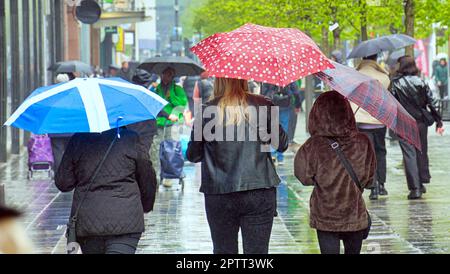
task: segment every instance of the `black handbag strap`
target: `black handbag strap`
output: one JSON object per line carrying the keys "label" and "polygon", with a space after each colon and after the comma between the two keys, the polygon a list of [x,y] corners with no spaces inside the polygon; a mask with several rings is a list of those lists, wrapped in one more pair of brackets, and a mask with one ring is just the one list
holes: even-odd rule
{"label": "black handbag strap", "polygon": [[328,138],[327,138],[329,142],[330,146],[336,153],[342,164],[345,168],[358,188],[362,191],[363,189],[361,186],[360,181],[357,176],[352,166],[345,155],[344,154],[338,142],[332,139]]}
{"label": "black handbag strap", "polygon": [[77,208],[72,217],[71,220],[74,223],[76,223],[78,216],[80,210],[83,203],[87,197],[88,194],[91,188],[103,165],[111,151],[118,138],[117,134],[113,135],[115,136],[108,148],[102,159],[93,174],[88,184],[88,187],[82,199],[78,205]]}

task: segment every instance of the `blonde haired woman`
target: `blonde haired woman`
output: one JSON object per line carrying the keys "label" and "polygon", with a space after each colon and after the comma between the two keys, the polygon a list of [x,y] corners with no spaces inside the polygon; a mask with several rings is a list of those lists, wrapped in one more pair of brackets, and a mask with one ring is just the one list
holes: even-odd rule
{"label": "blonde haired woman", "polygon": [[[238,231],[242,232],[244,254],[268,254],[270,237],[273,223],[273,219],[276,213],[276,188],[280,182],[267,145],[270,143],[274,149],[283,152],[287,150],[288,144],[287,136],[279,124],[278,118],[271,115],[273,104],[263,96],[249,94],[247,81],[243,80],[223,78],[216,78],[213,99],[204,105],[195,122],[188,149],[187,156],[190,161],[196,163],[202,162],[202,179],[200,191],[205,194],[205,205],[207,217],[210,228],[215,254],[238,254]],[[245,136],[239,135],[240,129],[244,129]],[[252,138],[252,132],[256,133],[256,138]]]}

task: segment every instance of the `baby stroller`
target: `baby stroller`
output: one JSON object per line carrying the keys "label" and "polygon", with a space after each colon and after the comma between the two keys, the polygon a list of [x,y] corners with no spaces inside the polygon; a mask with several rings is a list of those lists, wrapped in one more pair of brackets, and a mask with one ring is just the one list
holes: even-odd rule
{"label": "baby stroller", "polygon": [[[185,186],[184,181],[185,175],[183,171],[184,165],[184,158],[183,154],[182,145],[180,141],[173,140],[173,138],[171,138],[161,142],[160,147],[160,159],[161,167],[160,180],[160,184],[162,184],[164,179],[179,179],[179,183],[183,191]],[[165,136],[166,130],[165,126],[163,136]]]}
{"label": "baby stroller", "polygon": [[27,146],[28,150],[28,167],[29,169],[27,178],[30,180],[32,179],[35,171],[44,171],[48,173],[48,177],[52,179],[54,178],[54,173],[53,169],[54,159],[51,145],[51,141],[48,135],[38,135],[32,134],[30,138]]}

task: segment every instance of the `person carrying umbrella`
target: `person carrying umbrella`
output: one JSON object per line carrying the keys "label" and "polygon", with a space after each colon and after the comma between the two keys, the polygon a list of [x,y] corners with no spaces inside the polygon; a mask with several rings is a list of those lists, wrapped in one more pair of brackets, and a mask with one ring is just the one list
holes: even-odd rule
{"label": "person carrying umbrella", "polygon": [[[385,138],[387,130],[386,126],[379,121],[363,109],[362,109],[352,102],[352,108],[355,114],[358,129],[362,132],[366,133],[373,144],[377,160],[377,169],[373,184],[371,186],[371,193],[369,197],[372,201],[378,199],[378,195],[384,196],[388,194],[385,188],[386,176],[386,156],[387,154],[385,142]],[[379,81],[387,92],[387,90],[390,84],[389,74],[377,62],[378,55],[375,54],[364,58],[356,69],[360,72]]]}
{"label": "person carrying umbrella", "polygon": [[363,239],[367,238],[370,227],[370,220],[362,194],[365,188],[373,182],[376,165],[375,153],[369,139],[366,134],[358,132],[355,119],[349,102],[336,91],[329,91],[319,96],[312,109],[309,120],[309,128],[311,136],[295,155],[294,168],[295,175],[304,186],[314,186],[310,203],[311,207],[310,222],[311,227],[316,229],[320,247],[322,254],[340,254],[340,241],[343,240],[346,254],[360,254]]}
{"label": "person carrying umbrella", "polygon": [[395,97],[416,121],[419,130],[421,145],[421,151],[404,140],[400,138],[400,145],[402,150],[406,176],[409,192],[408,199],[420,199],[425,192],[427,191],[425,185],[430,183],[431,177],[429,169],[428,148],[428,127],[436,123],[436,131],[441,134],[443,133],[443,125],[441,116],[436,110],[434,105],[432,92],[427,84],[418,76],[420,72],[416,65],[414,58],[407,55],[398,59],[399,68],[396,74],[392,80],[390,90]]}
{"label": "person carrying umbrella", "polygon": [[134,85],[120,79],[78,78],[72,81],[48,87],[41,87],[32,93],[11,116],[5,124],[27,130],[37,134],[62,133],[76,133],[70,140],[55,178],[55,183],[58,189],[64,192],[74,191],[71,213],[67,229],[68,253],[75,254],[80,246],[83,253],[90,254],[121,253],[130,254],[134,253],[144,228],[144,215],[153,209],[157,188],[156,176],[147,152],[142,148],[138,134],[126,128],[125,126],[155,118],[168,102],[141,86]]}
{"label": "person carrying umbrella", "polygon": [[[152,161],[155,165],[157,172],[160,170],[159,152],[161,141],[175,136],[171,136],[171,127],[177,122],[183,120],[183,115],[188,103],[188,99],[186,93],[182,87],[176,84],[174,80],[176,70],[171,67],[167,67],[162,73],[161,78],[161,82],[156,89],[156,94],[168,101],[168,105],[162,110],[170,116],[164,115],[167,117],[158,117],[157,120],[158,132],[154,140],[154,144],[151,150],[151,157]],[[164,180],[162,184],[166,187],[171,187],[173,183],[169,180]]]}
{"label": "person carrying umbrella", "polygon": [[[274,164],[270,159],[270,148],[266,151],[261,149],[262,140],[260,135],[257,140],[253,140],[247,136],[242,140],[228,138],[228,132],[232,129],[236,132],[240,129],[245,129],[247,133],[253,127],[260,125],[268,127],[275,125],[277,130],[273,130],[270,136],[273,140],[278,140],[277,145],[272,148],[279,152],[285,152],[288,147],[288,139],[285,132],[275,117],[267,116],[260,113],[270,113],[274,103],[264,97],[259,95],[250,94],[248,90],[248,81],[221,77],[215,79],[214,92],[214,99],[208,102],[197,117],[203,117],[207,110],[215,110],[215,114],[218,121],[215,125],[216,132],[227,132],[227,140],[219,136],[214,140],[206,141],[211,138],[205,133],[208,124],[212,122],[210,116],[195,120],[190,142],[188,146],[187,155],[188,160],[194,163],[202,163],[202,176],[201,192],[205,194],[205,207],[214,247],[214,254],[238,254],[238,233],[241,228],[245,254],[267,254],[269,249],[269,243],[274,217],[276,213],[276,187],[280,182]],[[258,124],[251,124],[247,107],[255,108],[255,113],[259,113]],[[196,131],[202,133],[196,138]]]}

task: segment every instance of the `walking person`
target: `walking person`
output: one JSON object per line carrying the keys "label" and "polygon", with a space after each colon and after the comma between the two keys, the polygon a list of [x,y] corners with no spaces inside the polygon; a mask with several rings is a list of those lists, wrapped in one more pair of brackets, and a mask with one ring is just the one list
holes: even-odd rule
{"label": "walking person", "polygon": [[[267,97],[271,99],[272,103],[279,108],[279,115],[280,123],[284,131],[288,134],[289,130],[289,122],[291,118],[291,106],[293,98],[292,95],[292,91],[289,84],[287,87],[282,88],[278,86],[271,84],[263,84],[262,91],[262,95]],[[272,154],[273,160],[279,165],[284,165],[284,152],[279,152],[281,151],[274,150]]]}
{"label": "walking person", "polygon": [[319,96],[312,109],[309,120],[310,137],[297,153],[294,163],[294,172],[299,181],[306,186],[314,186],[310,202],[310,224],[312,228],[316,229],[320,248],[322,254],[340,254],[340,241],[343,240],[346,254],[360,254],[363,239],[367,238],[370,227],[370,220],[363,197],[364,188],[373,182],[376,165],[375,153],[369,139],[365,134],[358,132],[354,116],[349,102],[341,95],[335,91],[329,91]]}
{"label": "walking person", "polygon": [[[188,105],[188,98],[183,88],[175,83],[175,70],[169,66],[168,68],[164,70],[161,77],[161,81],[156,90],[156,94],[157,94],[168,102],[168,105],[161,111],[168,114],[170,116],[164,115],[157,118],[158,132],[153,141],[153,144],[151,150],[151,159],[155,166],[155,170],[159,175],[160,167],[159,151],[161,142],[168,138],[175,138],[178,136],[172,136],[172,128],[176,122],[183,122],[184,111]],[[173,184],[172,180],[165,180],[163,182],[163,186],[170,188]]]}
{"label": "walking person", "polygon": [[[294,140],[298,121],[298,113],[299,115],[301,109],[302,101],[300,93],[301,80],[289,84],[288,88],[290,89],[290,93],[292,94],[291,104],[290,108],[291,110],[289,118],[288,132],[289,142],[290,146],[295,144]],[[299,87],[298,82],[300,82],[300,86]]]}
{"label": "walking person", "polygon": [[[378,200],[378,195],[382,196],[389,195],[385,187],[386,179],[386,157],[387,153],[385,140],[387,131],[387,127],[373,117],[366,111],[351,103],[359,131],[367,134],[374,148],[376,155],[377,163],[377,167],[373,184],[369,186],[371,190],[369,198],[372,200]],[[378,80],[387,91],[390,85],[389,73],[377,63],[377,55],[371,55],[373,56],[364,57],[357,69],[361,73]]]}
{"label": "walking person", "polygon": [[[262,96],[248,93],[248,81],[243,80],[224,78],[216,78],[214,88],[214,99],[206,103],[202,113],[207,113],[211,109],[216,110],[215,118],[208,115],[202,115],[203,119],[196,119],[187,152],[188,160],[195,163],[202,162],[201,185],[200,191],[205,194],[205,207],[214,248],[214,254],[238,254],[238,232],[242,232],[244,254],[268,254],[269,244],[274,217],[276,213],[276,188],[281,182],[271,158],[270,149],[262,150],[261,146],[267,144],[267,140],[263,137],[256,140],[250,139],[248,135],[238,141],[236,128],[243,128],[247,132],[258,127],[258,132],[262,132],[263,128],[259,124],[266,125],[275,125],[278,130],[271,130],[271,140],[277,139],[278,145],[274,148],[279,152],[285,152],[288,147],[287,135],[278,123],[277,119],[270,116],[272,103]],[[210,123],[216,121],[214,128],[215,133],[233,130],[234,134],[234,140],[225,139],[217,136],[211,140],[210,136],[205,135]],[[252,123],[247,110],[250,108],[260,110],[255,112],[260,120],[258,126]],[[269,114],[266,118],[257,113],[264,112]],[[196,131],[202,133],[198,137]]]}
{"label": "walking person", "polygon": [[[157,123],[155,119],[151,119],[133,124],[127,127],[139,135],[139,140],[140,144],[144,147],[144,150],[150,153],[152,147],[153,141],[158,132],[157,127]],[[142,86],[149,89],[155,80],[155,76],[151,74],[145,70],[141,69],[136,69],[132,81],[134,84]],[[176,122],[180,119],[175,115],[170,115],[163,110],[159,113],[158,117],[166,118],[172,122]]]}
{"label": "walking person", "polygon": [[441,58],[438,65],[435,68],[433,75],[435,78],[436,83],[439,89],[440,99],[445,99],[448,95],[448,77],[449,79],[447,61],[445,58]]}
{"label": "walking person", "polygon": [[436,129],[439,133],[443,133],[443,125],[441,116],[436,110],[434,105],[432,92],[427,84],[418,76],[420,72],[416,65],[414,58],[408,56],[404,56],[398,59],[399,67],[396,75],[392,80],[390,91],[411,116],[416,119],[419,130],[422,151],[417,149],[412,145],[400,138],[400,144],[402,151],[406,176],[409,192],[408,199],[420,199],[423,193],[427,191],[425,185],[430,183],[431,177],[429,169],[428,148],[428,127],[436,122]]}
{"label": "walking person", "polygon": [[70,141],[55,179],[56,187],[63,192],[74,191],[72,206],[71,217],[77,216],[76,231],[76,238],[84,254],[134,254],[141,236],[144,231],[144,214],[152,211],[155,199],[157,182],[154,170],[149,159],[148,151],[144,151],[139,143],[139,136],[134,132],[122,127],[120,131],[120,138],[117,138],[117,129],[98,134],[89,133],[75,134]]}

